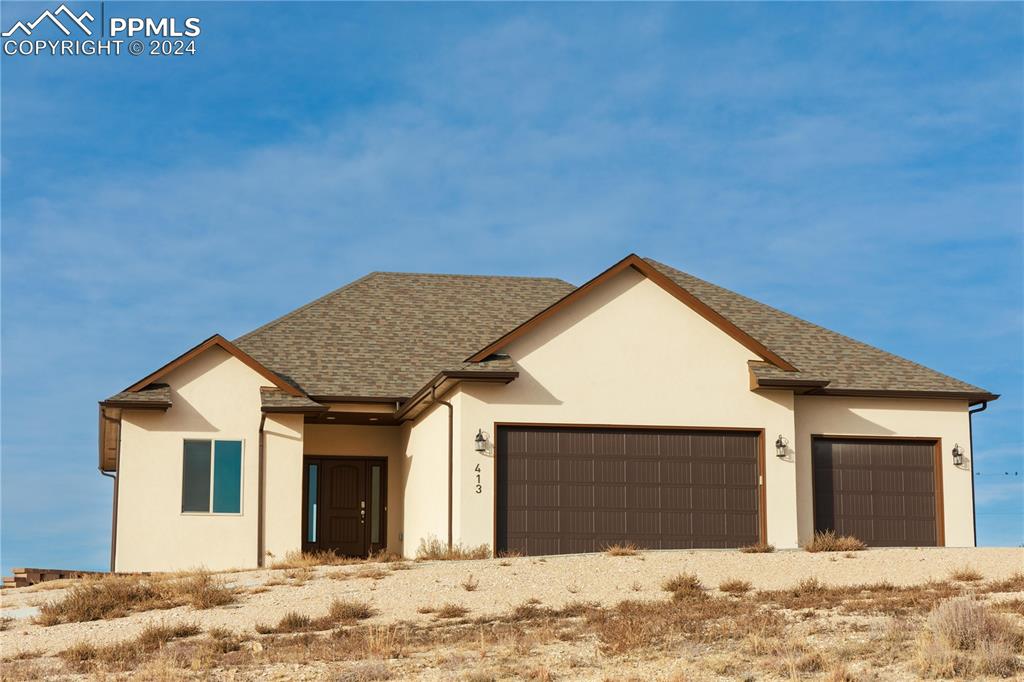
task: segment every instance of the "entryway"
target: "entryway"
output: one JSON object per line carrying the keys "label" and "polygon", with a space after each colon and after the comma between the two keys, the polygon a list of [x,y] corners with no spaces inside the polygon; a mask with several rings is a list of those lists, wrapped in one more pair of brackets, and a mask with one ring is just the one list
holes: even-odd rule
{"label": "entryway", "polygon": [[319,551],[331,551],[341,555],[358,557],[368,555],[386,547],[387,475],[387,458],[365,457],[337,457],[305,456],[304,460],[303,483],[303,550],[308,552]]}

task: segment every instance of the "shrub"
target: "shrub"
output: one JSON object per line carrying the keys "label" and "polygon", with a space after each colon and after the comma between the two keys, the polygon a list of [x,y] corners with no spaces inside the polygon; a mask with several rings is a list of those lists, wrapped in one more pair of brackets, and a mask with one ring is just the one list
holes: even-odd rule
{"label": "shrub", "polygon": [[773,545],[765,543],[756,543],[758,544],[749,545],[738,548],[743,553],[771,553],[775,551],[775,547]]}
{"label": "shrub", "polygon": [[421,540],[416,553],[416,559],[420,561],[435,560],[476,560],[490,558],[491,554],[489,546],[484,544],[475,547],[465,546],[460,543],[453,544],[450,548],[438,538],[432,536]]}
{"label": "shrub", "polygon": [[450,603],[446,603],[437,609],[434,613],[437,618],[448,619],[460,618],[469,613],[469,609],[461,605]]}
{"label": "shrub", "polygon": [[847,552],[864,550],[868,547],[864,542],[853,536],[848,535],[844,536],[838,535],[833,529],[821,532],[816,532],[811,540],[803,548],[809,552]]}
{"label": "shrub", "polygon": [[479,581],[471,574],[470,574],[460,583],[464,590],[471,592],[477,590],[479,585]]}
{"label": "shrub", "polygon": [[346,622],[351,622],[366,619],[372,617],[377,612],[368,603],[362,602],[335,599],[330,606],[327,617],[331,623]]}
{"label": "shrub", "polygon": [[1020,669],[1016,653],[1024,642],[1021,632],[1007,620],[991,611],[988,606],[972,597],[957,597],[938,604],[928,616],[925,632],[918,642],[918,661],[921,674],[964,677],[982,675],[1011,676]]}

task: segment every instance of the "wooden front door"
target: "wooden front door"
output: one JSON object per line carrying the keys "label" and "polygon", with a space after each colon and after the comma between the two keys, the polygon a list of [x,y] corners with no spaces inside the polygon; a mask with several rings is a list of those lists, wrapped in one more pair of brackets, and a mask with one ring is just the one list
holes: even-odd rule
{"label": "wooden front door", "polygon": [[304,464],[303,527],[303,550],[308,551],[329,551],[348,556],[365,556],[386,546],[386,460],[374,458],[330,457],[306,457]]}

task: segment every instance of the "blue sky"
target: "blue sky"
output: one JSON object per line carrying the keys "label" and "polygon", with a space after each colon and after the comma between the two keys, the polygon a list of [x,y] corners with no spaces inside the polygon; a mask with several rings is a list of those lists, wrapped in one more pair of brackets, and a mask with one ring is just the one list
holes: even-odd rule
{"label": "blue sky", "polygon": [[[1003,395],[975,420],[980,543],[1004,545],[1024,543],[1024,280],[1023,4],[540,5],[140,4],[107,2],[106,14],[200,16],[203,28],[196,57],[4,57],[0,63],[2,187],[2,564],[103,568],[108,560],[111,482],[96,472],[96,401],[124,387],[215,331],[233,338],[372,269],[559,276],[579,284],[631,251],[650,256]],[[36,16],[45,4],[2,3],[2,24]],[[99,3],[68,3],[97,14]]]}

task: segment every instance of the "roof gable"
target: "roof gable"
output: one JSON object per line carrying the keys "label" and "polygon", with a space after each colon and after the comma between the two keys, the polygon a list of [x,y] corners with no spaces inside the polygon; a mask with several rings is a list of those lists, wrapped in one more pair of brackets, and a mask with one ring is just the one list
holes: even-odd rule
{"label": "roof gable", "polygon": [[293,396],[301,396],[302,392],[286,382],[279,376],[220,335],[215,334],[126,389],[122,393],[135,393],[139,392],[209,349],[215,347],[220,347],[258,373],[287,394]]}
{"label": "roof gable", "polygon": [[678,300],[692,309],[749,350],[781,370],[791,372],[797,370],[794,366],[755,338],[635,254],[631,254],[622,260],[510,331],[481,349],[468,358],[466,362],[478,362],[501,350],[518,337],[530,331],[533,327],[565,307],[573,304],[594,291],[602,284],[628,268],[635,269]]}

